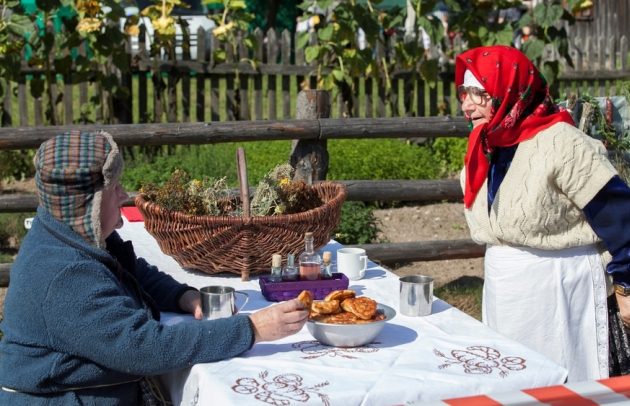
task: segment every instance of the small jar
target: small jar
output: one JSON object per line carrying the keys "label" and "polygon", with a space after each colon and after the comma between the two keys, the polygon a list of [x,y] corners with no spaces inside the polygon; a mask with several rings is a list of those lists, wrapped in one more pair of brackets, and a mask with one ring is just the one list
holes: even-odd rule
{"label": "small jar", "polygon": [[295,281],[299,280],[299,270],[295,263],[295,255],[290,252],[287,256],[287,263],[282,270],[282,281]]}
{"label": "small jar", "polygon": [[272,263],[270,271],[270,275],[268,279],[271,282],[278,282],[282,281],[282,267],[281,265],[282,257],[281,255],[276,253],[272,255]]}
{"label": "small jar", "polygon": [[320,276],[321,279],[331,279],[332,277],[332,255],[331,251],[324,251],[322,257],[322,264]]}

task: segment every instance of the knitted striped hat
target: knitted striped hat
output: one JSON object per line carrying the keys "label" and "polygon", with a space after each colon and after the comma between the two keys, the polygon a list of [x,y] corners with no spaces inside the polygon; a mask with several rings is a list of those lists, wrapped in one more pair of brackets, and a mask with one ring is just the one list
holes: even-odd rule
{"label": "knitted striped hat", "polygon": [[103,189],[118,179],[122,173],[123,161],[117,146],[112,137],[107,132],[87,133],[72,131],[52,138],[42,143],[34,159],[36,174],[35,178],[40,206],[56,218],[66,224],[92,244],[98,247],[103,247],[106,236],[102,236],[100,215]]}

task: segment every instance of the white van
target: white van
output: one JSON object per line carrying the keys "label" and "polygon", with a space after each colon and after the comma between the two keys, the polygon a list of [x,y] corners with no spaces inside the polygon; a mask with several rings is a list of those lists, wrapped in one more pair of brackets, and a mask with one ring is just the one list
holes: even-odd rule
{"label": "white van", "polygon": [[[190,37],[190,56],[192,60],[197,60],[197,32],[199,28],[203,28],[206,32],[206,49],[209,49],[210,30],[216,26],[215,22],[209,18],[207,9],[201,0],[183,0],[189,7],[176,7],[171,14],[176,21],[176,25],[175,52],[177,60],[182,60],[183,55],[182,46],[183,37],[181,24],[177,24],[179,19],[185,20],[189,27],[187,27]],[[123,6],[127,17],[134,15],[138,16],[140,21],[139,24],[144,24],[146,28],[146,48],[148,53],[153,42],[154,34],[154,30],[150,19],[140,14],[141,10],[156,3],[150,0],[124,0],[121,5]],[[138,37],[131,37],[131,48],[133,56],[139,52],[139,44]],[[125,24],[124,18],[120,23],[123,28]]]}

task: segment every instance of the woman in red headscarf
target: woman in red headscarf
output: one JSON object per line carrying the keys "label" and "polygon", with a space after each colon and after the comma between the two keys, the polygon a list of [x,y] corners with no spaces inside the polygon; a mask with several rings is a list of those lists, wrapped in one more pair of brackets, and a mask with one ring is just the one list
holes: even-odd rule
{"label": "woman in red headscarf", "polygon": [[[575,128],[570,114],[553,104],[544,78],[529,59],[517,49],[503,46],[473,48],[456,58],[456,82],[463,112],[471,127],[462,179],[466,217],[473,240],[486,245],[483,321],[494,329],[542,353],[568,369],[568,381],[597,379],[630,371],[629,348],[619,333],[624,327],[612,323],[630,323],[630,208],[630,189],[620,178],[608,158],[603,144]],[[609,280],[614,281],[615,295],[612,290]]]}

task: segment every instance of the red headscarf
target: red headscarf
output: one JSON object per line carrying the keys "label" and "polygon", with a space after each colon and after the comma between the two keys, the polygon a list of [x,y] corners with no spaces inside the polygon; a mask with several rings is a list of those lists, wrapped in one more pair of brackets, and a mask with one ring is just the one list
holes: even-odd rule
{"label": "red headscarf", "polygon": [[471,207],[487,176],[489,164],[485,154],[491,152],[496,147],[508,147],[534,137],[541,131],[558,122],[566,122],[574,125],[571,115],[565,110],[561,110],[552,102],[546,81],[530,60],[519,50],[506,46],[489,46],[476,48],[460,54],[456,59],[455,81],[457,86],[462,85],[465,71],[469,69],[492,98],[492,107],[490,121],[473,129],[468,139],[468,145],[465,161],[466,177],[464,195],[464,202],[466,209]]}

